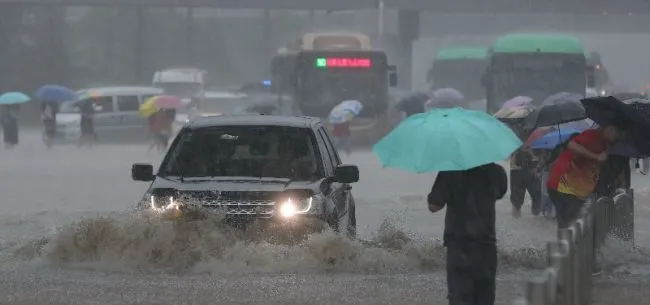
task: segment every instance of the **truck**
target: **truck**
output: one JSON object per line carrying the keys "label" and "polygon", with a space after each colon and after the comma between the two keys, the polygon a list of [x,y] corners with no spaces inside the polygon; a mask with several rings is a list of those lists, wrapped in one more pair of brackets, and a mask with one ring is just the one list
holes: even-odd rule
{"label": "truck", "polygon": [[586,54],[587,58],[588,74],[588,87],[592,89],[598,95],[603,96],[611,92],[611,86],[610,81],[609,74],[603,63],[601,59],[601,56],[598,52],[592,51]]}
{"label": "truck", "polygon": [[358,100],[364,105],[363,109],[351,125],[353,143],[365,145],[378,141],[389,129],[387,115],[390,98],[388,93],[389,86],[396,86],[397,82],[396,67],[389,65],[386,53],[382,51],[373,49],[367,36],[359,33],[309,33],[282,49],[272,58],[271,71],[272,77],[271,81],[272,91],[277,96],[280,107],[288,109],[289,115],[301,115],[326,118],[335,106],[345,100]]}
{"label": "truck", "polygon": [[168,68],[155,72],[153,78],[152,83],[153,87],[164,89],[165,94],[177,96],[183,100],[184,102],[189,104],[193,100],[202,100],[204,96],[207,72],[204,70],[196,68]]}
{"label": "truck", "polygon": [[561,92],[567,92],[586,95],[587,87],[588,70],[584,47],[578,38],[564,34],[549,34],[535,33],[533,34],[509,34],[499,37],[489,49],[489,63],[482,80],[483,85],[486,89],[487,111],[493,113],[499,110],[504,102],[516,96],[528,96],[532,98],[534,104],[540,104],[549,96]]}
{"label": "truck", "polygon": [[453,47],[441,49],[436,53],[432,66],[427,75],[427,81],[433,90],[446,87],[453,88],[460,91],[469,100],[480,100],[485,98],[485,90],[481,83],[481,78],[484,73],[488,63],[488,47]]}

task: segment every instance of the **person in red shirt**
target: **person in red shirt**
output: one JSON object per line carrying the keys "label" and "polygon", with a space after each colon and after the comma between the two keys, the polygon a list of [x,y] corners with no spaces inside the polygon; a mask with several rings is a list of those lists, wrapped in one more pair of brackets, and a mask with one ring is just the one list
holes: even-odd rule
{"label": "person in red shirt", "polygon": [[346,154],[349,155],[351,154],[351,144],[349,140],[351,133],[350,126],[352,121],[348,121],[338,124],[333,124],[333,128],[332,133],[336,143],[335,144],[337,150],[341,150],[341,149],[345,150]]}
{"label": "person in red shirt", "polygon": [[577,219],[581,209],[588,197],[595,189],[599,176],[602,162],[607,160],[607,149],[617,142],[621,136],[621,124],[615,123],[596,129],[589,129],[584,131],[579,135],[573,138],[552,165],[549,171],[549,178],[547,182],[548,194],[555,208],[558,228],[569,228]]}

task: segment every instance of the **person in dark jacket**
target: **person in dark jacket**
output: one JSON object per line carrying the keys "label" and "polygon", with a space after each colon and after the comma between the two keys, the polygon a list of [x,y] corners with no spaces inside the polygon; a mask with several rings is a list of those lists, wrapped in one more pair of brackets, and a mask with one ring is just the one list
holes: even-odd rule
{"label": "person in dark jacket", "polygon": [[521,209],[524,203],[526,193],[527,191],[531,199],[531,212],[534,216],[538,216],[541,211],[541,190],[540,179],[536,171],[538,164],[538,157],[529,149],[519,149],[512,156],[510,161],[510,200],[513,207],[512,212],[513,217],[518,218],[521,216]]}
{"label": "person in dark jacket", "polygon": [[452,171],[439,173],[428,197],[428,206],[430,211],[434,213],[447,206],[443,243],[447,250],[447,269],[448,297],[450,305],[493,305],[495,301],[495,281],[497,266],[497,257],[495,219],[495,205],[497,200],[503,198],[508,188],[507,176],[504,169],[497,164],[491,163],[463,171]]}
{"label": "person in dark jacket", "polygon": [[13,148],[16,144],[17,146],[19,141],[18,130],[18,114],[20,107],[19,105],[3,105],[0,112],[0,116],[2,124],[4,139],[5,147],[9,149]]}
{"label": "person in dark jacket", "polygon": [[94,120],[95,108],[93,104],[92,100],[87,100],[82,103],[79,108],[80,108],[81,119],[80,124],[81,138],[80,136],[79,146],[86,144],[91,145],[97,140],[97,138],[94,127]]}

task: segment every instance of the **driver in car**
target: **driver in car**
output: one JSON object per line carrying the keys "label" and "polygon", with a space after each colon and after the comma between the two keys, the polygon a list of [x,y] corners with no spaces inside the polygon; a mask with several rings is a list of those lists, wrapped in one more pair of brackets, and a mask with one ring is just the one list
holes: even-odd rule
{"label": "driver in car", "polygon": [[312,160],[308,157],[309,149],[307,142],[303,140],[293,138],[283,139],[277,146],[279,159],[267,166],[264,172],[266,176],[273,177],[288,178],[292,180],[305,181],[309,181],[313,175],[313,169]]}

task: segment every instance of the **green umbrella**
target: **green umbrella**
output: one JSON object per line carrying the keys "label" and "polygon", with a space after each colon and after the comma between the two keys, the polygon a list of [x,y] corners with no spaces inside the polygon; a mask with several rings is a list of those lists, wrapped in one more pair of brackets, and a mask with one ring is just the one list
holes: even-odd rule
{"label": "green umbrella", "polygon": [[507,159],[522,143],[512,130],[495,118],[483,112],[459,108],[437,109],[424,113],[414,115],[405,120],[372,148],[384,167],[395,167],[418,173],[438,171],[446,171],[465,170],[493,162]]}

